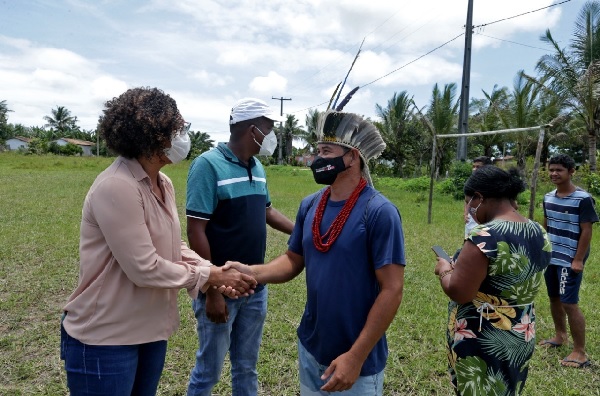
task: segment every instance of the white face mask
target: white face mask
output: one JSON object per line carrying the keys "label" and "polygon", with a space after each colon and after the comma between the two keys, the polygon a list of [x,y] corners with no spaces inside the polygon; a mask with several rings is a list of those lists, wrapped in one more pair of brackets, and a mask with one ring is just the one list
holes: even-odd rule
{"label": "white face mask", "polygon": [[254,139],[255,143],[260,147],[259,155],[264,155],[269,156],[273,155],[278,143],[277,138],[274,132],[272,131],[266,135],[257,127],[255,127],[264,137],[262,145]]}
{"label": "white face mask", "polygon": [[183,129],[178,133],[174,137],[171,142],[171,147],[164,150],[166,156],[173,164],[177,164],[186,158],[191,148],[191,142],[188,133],[190,127],[190,123],[186,123]]}
{"label": "white face mask", "polygon": [[469,201],[467,204],[469,212],[469,213],[473,219],[476,223],[480,224],[480,223],[477,218],[477,211],[479,207],[480,207],[483,200],[483,197],[481,200],[478,206],[474,208],[470,206],[471,201],[476,197],[474,195]]}

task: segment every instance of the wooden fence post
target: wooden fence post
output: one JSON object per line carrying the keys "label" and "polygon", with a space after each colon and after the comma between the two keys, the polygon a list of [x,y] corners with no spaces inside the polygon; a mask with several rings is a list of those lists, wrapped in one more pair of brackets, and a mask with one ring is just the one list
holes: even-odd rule
{"label": "wooden fence post", "polygon": [[543,147],[543,143],[545,134],[545,130],[544,126],[540,126],[540,129],[536,151],[534,166],[531,181],[530,191],[531,191],[530,197],[529,214],[529,219],[534,220],[535,201],[536,187],[540,161],[541,153]]}

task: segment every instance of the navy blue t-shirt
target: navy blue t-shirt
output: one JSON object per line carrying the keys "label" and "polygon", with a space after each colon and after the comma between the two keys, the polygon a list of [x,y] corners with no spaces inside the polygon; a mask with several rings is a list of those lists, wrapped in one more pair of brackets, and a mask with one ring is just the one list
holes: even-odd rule
{"label": "navy blue t-shirt", "polygon": [[[289,250],[304,257],[307,289],[307,302],[297,333],[300,341],[321,365],[328,365],[336,358],[350,349],[366,323],[367,316],[380,290],[374,271],[388,264],[405,264],[403,231],[399,212],[393,204],[368,185],[362,192],[339,236],[328,252],[322,253],[316,249],[313,242],[312,225],[314,216],[322,191],[305,198],[301,203],[296,219],[295,227],[289,241]],[[374,375],[384,369],[388,353],[386,340],[384,335],[370,353],[361,370],[360,376]],[[333,202],[329,200],[320,227],[322,236],[346,202]]]}

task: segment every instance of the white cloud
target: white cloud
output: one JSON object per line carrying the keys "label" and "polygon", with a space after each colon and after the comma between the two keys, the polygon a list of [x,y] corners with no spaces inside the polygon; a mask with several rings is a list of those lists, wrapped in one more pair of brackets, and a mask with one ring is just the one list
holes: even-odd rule
{"label": "white cloud", "polygon": [[255,92],[260,94],[267,95],[271,92],[284,92],[288,81],[284,77],[273,71],[270,71],[267,76],[260,76],[253,79],[249,85],[249,88]]}
{"label": "white cloud", "polygon": [[233,82],[233,77],[226,75],[219,75],[218,73],[214,73],[204,70],[199,70],[191,73],[190,77],[198,81],[203,84],[211,86],[225,86]]}
{"label": "white cloud", "polygon": [[[143,2],[57,0],[52,2],[13,2],[0,15],[0,23],[4,28],[0,40],[0,95],[14,112],[9,113],[9,122],[36,125],[57,105],[65,106],[80,118],[83,128],[94,128],[105,101],[132,86],[157,86],[177,99],[182,114],[193,123],[192,129],[217,133],[221,140],[228,135],[228,114],[233,103],[243,96],[258,96],[270,102],[272,96],[292,97],[293,101],[284,103],[284,112],[294,112],[302,124],[307,108],[328,101],[336,84],[344,78],[362,40],[366,38],[361,54],[348,80],[345,91],[363,85],[346,109],[373,117],[376,103],[385,104],[394,92],[406,90],[425,105],[434,83],[460,82],[464,37],[459,38],[413,63],[406,65],[464,31],[467,0],[431,0],[391,2],[387,0],[307,0],[300,1],[274,0],[266,2],[201,0],[154,0]],[[571,32],[573,18],[581,4],[571,3],[488,25],[475,31],[473,46],[473,90],[512,83],[512,76],[519,68],[532,68],[543,50],[527,50],[503,40],[542,47],[538,37],[548,28]],[[550,5],[554,0],[505,0],[501,2],[475,1],[474,24],[484,24]],[[563,19],[567,10],[571,19]]]}
{"label": "white cloud", "polygon": [[45,47],[36,47],[34,43],[21,40],[9,42],[8,51],[11,62],[11,69],[2,67],[5,62],[0,62],[0,80],[3,88],[2,93],[9,107],[13,112],[9,113],[9,123],[21,123],[26,126],[40,126],[44,124],[43,117],[48,114],[57,106],[64,106],[77,116],[83,129],[94,129],[101,110],[102,103],[125,90],[128,84],[114,77],[103,74],[96,63],[68,50]]}

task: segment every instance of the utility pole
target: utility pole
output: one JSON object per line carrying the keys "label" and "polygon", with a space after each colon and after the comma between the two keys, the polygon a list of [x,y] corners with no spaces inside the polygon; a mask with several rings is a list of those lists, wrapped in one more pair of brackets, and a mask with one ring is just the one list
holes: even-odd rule
{"label": "utility pole", "polygon": [[[470,76],[471,62],[472,31],[473,29],[472,23],[473,13],[473,0],[468,0],[467,18],[465,28],[465,43],[462,80],[459,114],[458,133],[463,134],[468,133],[469,99]],[[465,161],[467,156],[467,138],[466,136],[458,138],[457,151],[457,159],[461,161]]]}
{"label": "utility pole", "polygon": [[[280,122],[279,130],[278,143],[278,164],[281,165],[283,161],[282,160],[282,139],[283,131],[282,122]],[[280,116],[283,116],[283,100],[287,100],[291,101],[293,99],[289,98],[285,98],[281,97],[280,98],[272,97],[272,99],[281,101],[280,102]]]}

